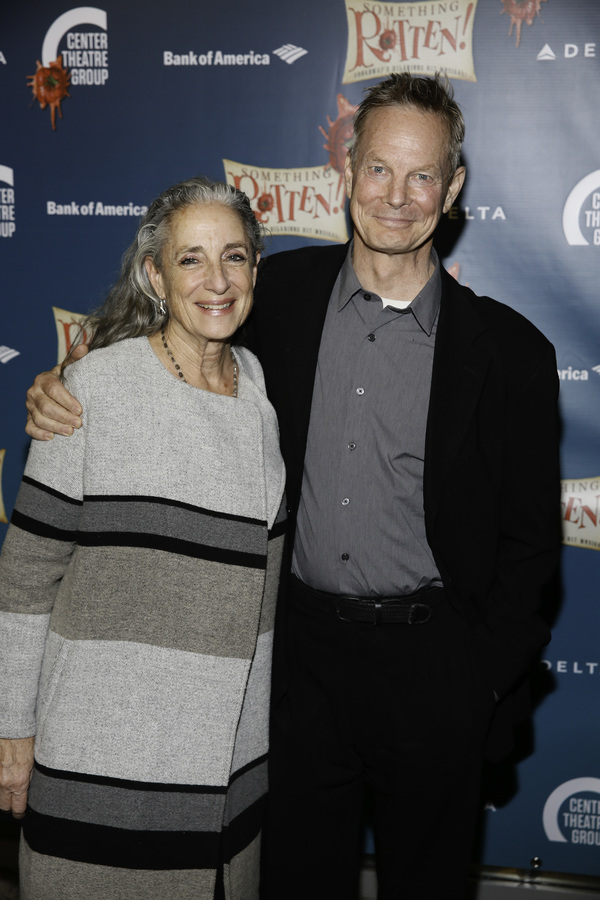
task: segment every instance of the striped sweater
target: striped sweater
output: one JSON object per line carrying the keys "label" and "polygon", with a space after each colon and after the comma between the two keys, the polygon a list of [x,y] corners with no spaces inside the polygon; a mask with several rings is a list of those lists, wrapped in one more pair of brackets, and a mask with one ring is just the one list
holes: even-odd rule
{"label": "striped sweater", "polygon": [[281,507],[284,479],[275,414],[266,398],[260,365],[249,351],[236,349],[240,373],[238,399],[213,394],[177,381],[160,363],[145,337],[125,341],[94,352],[68,369],[69,387],[84,407],[83,426],[71,437],[33,444],[0,562],[0,737],[35,736],[35,764],[21,850],[21,889],[24,900],[108,897],[140,900],[154,894],[179,900],[213,898],[216,865],[223,864],[226,896],[232,900],[257,897],[260,820],[265,791],[272,630],[283,538]]}

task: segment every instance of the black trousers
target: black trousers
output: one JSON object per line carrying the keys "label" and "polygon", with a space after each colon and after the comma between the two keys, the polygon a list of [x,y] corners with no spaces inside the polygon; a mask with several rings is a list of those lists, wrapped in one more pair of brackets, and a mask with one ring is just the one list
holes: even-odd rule
{"label": "black trousers", "polygon": [[372,792],[379,900],[457,900],[464,895],[478,812],[483,749],[494,706],[493,686],[483,682],[475,660],[469,627],[445,600],[435,608],[428,623],[371,625],[342,621],[328,607],[316,608],[292,585],[286,638],[290,686],[272,714],[270,788],[263,883],[267,900],[353,900],[357,896],[363,802],[366,788]]}

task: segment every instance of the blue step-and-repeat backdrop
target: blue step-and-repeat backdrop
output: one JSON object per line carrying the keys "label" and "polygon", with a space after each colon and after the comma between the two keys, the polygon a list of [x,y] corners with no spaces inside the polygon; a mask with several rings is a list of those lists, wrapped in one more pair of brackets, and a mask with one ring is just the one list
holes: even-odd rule
{"label": "blue step-and-repeat backdrop", "polygon": [[[548,610],[555,633],[539,667],[533,735],[525,736],[510,768],[490,772],[482,808],[481,861],[488,865],[522,868],[539,856],[543,870],[600,875],[600,188],[600,4],[594,0],[300,0],[284,3],[277,0],[168,0],[107,0],[100,6],[71,7],[63,0],[2,3],[0,18],[0,522],[10,517],[26,457],[24,394],[36,373],[55,364],[73,339],[79,317],[100,303],[117,273],[122,254],[150,200],[168,185],[200,172],[232,182],[247,192],[258,217],[270,231],[268,252],[324,241],[346,241],[349,230],[341,173],[354,109],[366,88],[391,71],[447,72],[468,121],[464,157],[468,172],[466,186],[441,227],[439,249],[446,265],[459,281],[514,306],[540,327],[556,346],[561,387],[563,556],[560,582]],[[477,484],[464,483],[464,492],[477,492]]]}

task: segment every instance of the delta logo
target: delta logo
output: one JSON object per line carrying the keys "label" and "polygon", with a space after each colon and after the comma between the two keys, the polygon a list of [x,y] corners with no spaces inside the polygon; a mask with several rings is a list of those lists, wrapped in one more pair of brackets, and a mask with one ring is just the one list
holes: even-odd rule
{"label": "delta logo", "polygon": [[108,53],[107,16],[105,10],[92,7],[79,7],[64,12],[50,25],[42,44],[41,59],[37,60],[36,72],[28,76],[28,85],[32,90],[34,101],[38,102],[42,110],[50,109],[52,130],[56,130],[56,113],[63,119],[61,103],[71,97],[70,88],[77,86],[103,86],[109,78]]}
{"label": "delta logo", "polygon": [[[538,53],[536,57],[537,61],[545,62],[558,60],[558,55],[547,42]],[[561,54],[564,59],[568,60],[572,60],[580,56],[580,48],[579,44],[571,43],[565,43]],[[588,59],[596,59],[596,42],[585,42],[582,49],[581,58]]]}
{"label": "delta logo", "polygon": [[419,75],[433,75],[439,71],[449,78],[476,81],[473,59],[473,26],[478,0],[446,0],[442,2],[372,2],[368,0],[345,0],[348,28],[348,41],[343,83],[347,84],[369,79],[385,77],[395,72],[409,71]]}

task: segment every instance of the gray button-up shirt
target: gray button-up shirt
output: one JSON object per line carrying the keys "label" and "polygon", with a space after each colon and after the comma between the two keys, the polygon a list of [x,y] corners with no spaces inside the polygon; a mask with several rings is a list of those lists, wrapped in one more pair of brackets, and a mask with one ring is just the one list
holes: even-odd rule
{"label": "gray button-up shirt", "polygon": [[440,264],[434,254],[436,268],[428,283],[406,309],[383,308],[381,297],[362,289],[353,268],[350,249],[332,292],[319,351],[293,557],[293,572],[308,585],[328,592],[369,596],[402,595],[433,584],[442,583],[426,538],[423,505],[423,475],[426,425],[441,286]]}

